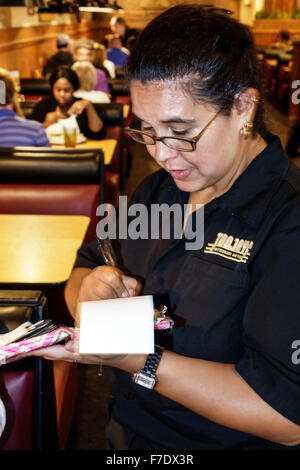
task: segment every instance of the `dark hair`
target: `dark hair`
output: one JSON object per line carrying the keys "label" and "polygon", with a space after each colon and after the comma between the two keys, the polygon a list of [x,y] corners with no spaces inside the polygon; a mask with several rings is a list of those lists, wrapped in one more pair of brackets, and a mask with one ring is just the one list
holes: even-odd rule
{"label": "dark hair", "polygon": [[260,94],[260,98],[254,122],[253,131],[266,136],[268,133],[264,122],[262,101],[263,93],[263,83],[261,71],[252,37],[248,28],[229,16],[227,11],[214,8],[204,8],[197,4],[181,4],[167,10],[152,20],[139,35],[127,61],[126,72],[129,81],[138,80],[142,82],[175,80],[181,83],[194,99],[200,102],[212,103],[225,114],[230,114],[236,95],[250,87],[257,89]]}
{"label": "dark hair", "polygon": [[68,66],[62,65],[55,69],[53,73],[51,75],[49,79],[51,90],[53,90],[54,85],[59,78],[64,78],[68,80],[70,82],[74,89],[74,91],[78,89],[79,87],[79,79],[76,73]]}

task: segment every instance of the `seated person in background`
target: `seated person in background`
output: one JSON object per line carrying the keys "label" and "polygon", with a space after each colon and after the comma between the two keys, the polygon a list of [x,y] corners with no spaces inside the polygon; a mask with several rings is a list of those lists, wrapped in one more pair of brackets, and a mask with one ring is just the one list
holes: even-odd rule
{"label": "seated person in background", "polygon": [[275,41],[272,45],[272,48],[280,49],[284,52],[292,52],[293,48],[293,43],[290,39],[290,34],[287,30],[283,30],[279,32]]}
{"label": "seated person in background", "polygon": [[107,78],[111,78],[114,79],[116,75],[115,70],[115,64],[111,61],[107,59],[107,52],[106,48],[103,44],[97,43],[95,43],[94,48],[94,52],[93,65],[97,68],[104,71],[106,75]]}
{"label": "seated person in background", "polygon": [[73,94],[79,87],[79,79],[75,72],[69,67],[65,66],[61,66],[54,71],[50,78],[50,84],[53,96],[45,98],[38,102],[34,108],[30,118],[43,123],[45,128],[55,123],[60,119],[65,119],[73,115],[76,117],[80,131],[85,137],[93,139],[103,138],[104,134],[104,127],[102,122],[91,102],[83,99],[74,98]]}
{"label": "seated person in background", "polygon": [[[93,63],[94,55],[94,42],[88,39],[83,38],[79,40],[74,43],[74,52],[73,56],[75,61],[88,61]],[[97,77],[97,81],[94,88],[96,90],[106,92],[104,93],[110,94],[110,91],[105,72],[99,69],[96,69]]]}
{"label": "seated person in background", "polygon": [[[0,90],[0,147],[27,146],[34,146],[49,147],[50,145],[47,135],[43,126],[39,123],[25,119],[18,114],[18,110],[17,95],[14,82],[7,70],[0,68],[0,83],[5,84]],[[2,97],[1,89],[5,90],[5,95]]]}
{"label": "seated person in background", "polygon": [[96,70],[92,63],[87,61],[83,61],[81,62],[75,62],[72,67],[72,68],[76,73],[79,79],[80,84],[79,89],[74,92],[73,95],[74,97],[88,100],[94,103],[109,103],[111,98],[107,94],[102,91],[94,90],[95,83],[97,78],[96,74]]}
{"label": "seated person in background", "polygon": [[122,45],[122,43],[119,35],[118,34],[114,34],[109,37],[108,42],[107,56],[109,60],[113,62],[116,66],[124,66],[126,63],[129,55],[129,51],[125,48]]}
{"label": "seated person in background", "polygon": [[113,34],[117,34],[120,35],[123,47],[126,47],[130,52],[130,50],[134,43],[139,33],[140,32],[136,29],[128,27],[128,26],[123,18],[117,15],[116,15],[111,18],[110,23],[110,28]]}
{"label": "seated person in background", "polygon": [[44,67],[43,72],[43,76],[50,76],[51,74],[58,66],[63,65],[71,66],[73,63],[73,42],[67,34],[60,34],[57,38],[56,43],[57,41],[57,52],[48,59]]}

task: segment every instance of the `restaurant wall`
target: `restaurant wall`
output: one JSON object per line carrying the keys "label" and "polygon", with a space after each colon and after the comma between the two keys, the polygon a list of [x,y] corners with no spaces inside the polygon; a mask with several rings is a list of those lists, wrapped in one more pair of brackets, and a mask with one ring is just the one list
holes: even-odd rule
{"label": "restaurant wall", "polygon": [[282,30],[286,30],[290,32],[291,37],[300,33],[300,19],[259,19],[261,20],[256,20],[253,26],[252,31],[255,41],[258,46],[268,46],[272,44],[278,37],[278,33]]}
{"label": "restaurant wall", "polygon": [[[100,42],[109,31],[109,23],[112,13],[93,14],[89,13],[80,13],[80,22],[75,15],[64,14],[60,15],[30,15],[25,7],[0,7],[0,66],[12,70],[18,69],[22,77],[33,77],[39,75],[47,58],[56,51],[56,36],[63,31],[68,34],[74,39],[81,37],[88,37]],[[287,29],[294,33],[300,32],[299,20],[290,20],[292,24],[287,24],[285,20],[261,20],[255,21],[255,15],[257,10],[265,9],[267,0],[217,0],[209,2],[205,0],[198,0],[199,3],[207,4],[211,3],[218,7],[233,10],[233,16],[251,27],[257,44],[262,45],[271,44],[280,29]],[[141,29],[154,17],[166,9],[185,0],[118,0],[117,3],[124,8],[124,17],[129,26]],[[300,0],[296,0],[298,4]]]}
{"label": "restaurant wall", "polygon": [[56,39],[57,35],[63,32],[69,34],[73,39],[77,39],[81,37],[88,37],[100,42],[109,30],[109,22],[111,15],[103,14],[95,18],[90,14],[84,13],[80,14],[80,22],[78,22],[75,15],[53,15],[46,17],[39,17],[39,15],[28,15],[26,8],[0,8],[0,66],[9,70],[19,70],[21,77],[29,77],[39,76],[46,60],[50,55],[56,52]]}

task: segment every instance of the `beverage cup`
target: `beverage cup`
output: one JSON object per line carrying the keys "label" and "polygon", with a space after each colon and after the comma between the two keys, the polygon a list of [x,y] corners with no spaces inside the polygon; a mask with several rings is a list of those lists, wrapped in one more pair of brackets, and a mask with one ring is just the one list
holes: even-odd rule
{"label": "beverage cup", "polygon": [[69,127],[65,126],[63,127],[64,133],[64,143],[65,147],[71,148],[75,148],[76,146],[76,144],[77,132],[75,127]]}

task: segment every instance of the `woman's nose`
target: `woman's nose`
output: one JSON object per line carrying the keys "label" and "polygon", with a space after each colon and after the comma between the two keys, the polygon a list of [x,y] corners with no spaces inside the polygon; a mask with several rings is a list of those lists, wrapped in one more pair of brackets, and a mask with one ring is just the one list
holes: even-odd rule
{"label": "woman's nose", "polygon": [[155,149],[154,158],[159,162],[164,162],[169,159],[174,158],[178,155],[178,151],[167,146],[162,142],[161,141],[157,141],[155,145]]}

